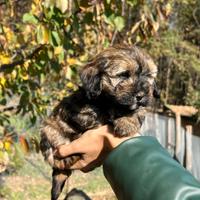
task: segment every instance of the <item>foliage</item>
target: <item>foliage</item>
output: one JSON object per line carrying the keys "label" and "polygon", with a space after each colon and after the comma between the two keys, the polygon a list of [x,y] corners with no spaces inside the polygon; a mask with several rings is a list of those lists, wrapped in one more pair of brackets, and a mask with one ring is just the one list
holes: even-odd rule
{"label": "foliage", "polygon": [[145,48],[153,57],[159,68],[158,84],[161,90],[161,97],[163,102],[168,103],[193,105],[199,107],[200,95],[199,72],[200,74],[199,48],[200,18],[199,14],[200,4],[198,0],[165,0],[150,1],[144,0],[49,0],[34,0],[24,1],[4,0],[0,5],[0,117],[0,125],[4,126],[9,123],[10,116],[17,114],[26,117],[32,125],[39,119],[47,114],[48,110],[56,102],[75,89],[79,83],[78,74],[79,67],[85,63],[93,55],[110,45],[117,43],[123,43],[132,45],[137,44]]}

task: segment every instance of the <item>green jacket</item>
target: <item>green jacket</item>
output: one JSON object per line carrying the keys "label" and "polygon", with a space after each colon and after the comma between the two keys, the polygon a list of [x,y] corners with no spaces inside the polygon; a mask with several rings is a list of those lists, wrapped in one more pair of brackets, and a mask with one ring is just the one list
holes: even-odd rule
{"label": "green jacket", "polygon": [[109,154],[104,163],[104,174],[110,184],[116,195],[119,200],[200,200],[200,183],[187,171],[176,161],[172,159],[168,152],[159,144],[157,140],[152,137],[143,136],[127,140],[121,144]]}

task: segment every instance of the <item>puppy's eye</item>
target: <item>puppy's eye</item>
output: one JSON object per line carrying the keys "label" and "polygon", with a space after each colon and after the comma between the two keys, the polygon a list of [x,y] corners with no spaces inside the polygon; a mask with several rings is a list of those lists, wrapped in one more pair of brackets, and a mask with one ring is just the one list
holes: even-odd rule
{"label": "puppy's eye", "polygon": [[130,72],[129,71],[126,71],[119,73],[117,76],[121,78],[129,78],[130,76]]}

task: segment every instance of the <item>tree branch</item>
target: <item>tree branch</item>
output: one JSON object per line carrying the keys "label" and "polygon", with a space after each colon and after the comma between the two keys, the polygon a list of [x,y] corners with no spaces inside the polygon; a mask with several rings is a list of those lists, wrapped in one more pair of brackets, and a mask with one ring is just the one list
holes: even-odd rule
{"label": "tree branch", "polygon": [[111,47],[114,43],[118,32],[116,28],[113,34],[111,42]]}
{"label": "tree branch", "polygon": [[31,59],[44,47],[44,45],[40,45],[40,46],[33,50],[33,52],[32,52],[20,60],[18,60],[8,64],[4,64],[0,66],[0,73],[3,72],[5,72],[7,70],[12,70],[15,66],[20,65],[22,65],[26,60]]}
{"label": "tree branch", "polygon": [[197,18],[196,14],[198,10],[200,10],[199,8],[198,8],[194,9],[194,10],[192,14],[193,14],[193,17],[198,27],[200,27],[200,24]]}
{"label": "tree branch", "polygon": [[18,110],[17,109],[21,106],[17,105],[19,106],[13,106],[5,107],[1,109],[0,110],[1,113],[8,111]]}

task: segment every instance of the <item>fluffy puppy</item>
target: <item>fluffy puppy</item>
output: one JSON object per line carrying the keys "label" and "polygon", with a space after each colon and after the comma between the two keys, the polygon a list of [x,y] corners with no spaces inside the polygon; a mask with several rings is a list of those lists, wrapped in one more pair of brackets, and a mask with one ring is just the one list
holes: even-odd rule
{"label": "fluffy puppy", "polygon": [[112,125],[114,130],[114,134],[120,137],[131,135],[138,133],[144,119],[146,107],[151,104],[154,93],[154,82],[157,72],[157,67],[149,56],[140,49],[136,47],[118,46],[108,48],[97,55],[81,69],[80,74],[82,85],[78,90],[71,95],[63,99],[54,109],[50,116],[43,122],[41,130],[41,141],[40,146],[45,159],[49,162],[53,169],[52,196],[52,200],[56,200],[61,192],[67,177],[71,174],[71,170],[63,170],[76,162],[80,157],[80,155],[73,155],[67,158],[60,160],[53,156],[53,150],[60,145],[67,144],[81,136],[85,131],[108,123]]}

